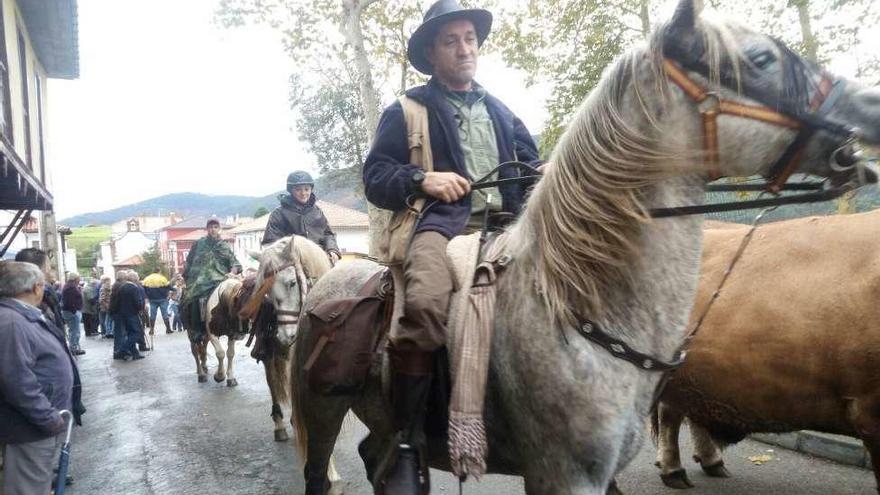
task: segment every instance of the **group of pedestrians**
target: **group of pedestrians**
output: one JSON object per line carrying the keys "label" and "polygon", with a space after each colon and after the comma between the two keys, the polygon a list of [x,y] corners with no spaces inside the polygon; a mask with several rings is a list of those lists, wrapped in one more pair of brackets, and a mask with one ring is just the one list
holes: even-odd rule
{"label": "group of pedestrians", "polygon": [[[117,271],[117,281],[109,287],[109,296],[105,297],[108,324],[114,341],[113,360],[138,360],[145,357],[142,352],[152,350],[146,341],[147,327],[151,336],[155,334],[156,317],[160,312],[168,334],[174,333],[175,326],[171,322],[172,315],[168,307],[175,307],[169,302],[183,289],[177,284],[173,284],[157,269],[142,282],[137,272],[130,270]],[[178,312],[175,310],[174,319],[178,329],[183,329]]]}

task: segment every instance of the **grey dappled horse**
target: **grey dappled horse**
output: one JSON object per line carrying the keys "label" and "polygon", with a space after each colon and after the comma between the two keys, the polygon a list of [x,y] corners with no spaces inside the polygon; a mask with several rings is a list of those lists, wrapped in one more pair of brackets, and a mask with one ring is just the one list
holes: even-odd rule
{"label": "grey dappled horse", "polygon": [[[701,108],[667,77],[662,58],[684,53],[696,57],[712,78],[685,69],[691,79],[723,99],[754,105],[756,99],[801,102],[806,110],[821,72],[770,38],[733,23],[703,17],[690,0],[682,0],[672,20],[660,27],[647,44],[620,57],[574,116],[551,157],[553,165],[531,193],[526,209],[510,230],[509,254],[513,259],[498,279],[496,316],[485,411],[489,441],[489,472],[522,475],[527,494],[605,494],[614,477],[633,459],[644,441],[644,424],[661,374],[640,369],[581,337],[573,326],[585,318],[642,353],[670,361],[683,340],[696,288],[701,251],[701,216],[650,219],[649,209],[702,203],[709,176],[765,176],[796,134],[791,128],[751,119],[727,116],[720,118],[717,169],[712,174],[704,158]],[[376,368],[362,395],[331,397],[314,394],[304,385],[303,366],[316,340],[307,319],[302,319],[292,364],[292,390],[300,441],[307,450],[306,481],[308,494],[325,494],[327,464],[343,419],[350,408],[372,431],[363,450],[387,441],[394,431]],[[827,116],[861,128],[864,139],[880,142],[880,97],[851,83],[843,89]],[[306,307],[328,299],[352,297],[381,266],[362,260],[337,266],[315,283],[307,297]],[[852,177],[852,169],[833,172],[829,160],[844,140],[819,131],[804,147],[798,170],[843,181]],[[449,469],[445,442],[429,444],[432,466]]]}

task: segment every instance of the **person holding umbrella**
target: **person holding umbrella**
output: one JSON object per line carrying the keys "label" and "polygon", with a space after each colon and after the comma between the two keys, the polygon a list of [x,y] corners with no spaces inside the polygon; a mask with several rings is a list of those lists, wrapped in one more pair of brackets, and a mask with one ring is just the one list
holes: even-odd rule
{"label": "person holding umbrella", "polygon": [[5,495],[48,494],[53,478],[53,469],[58,459],[67,425],[61,414],[62,409],[72,411],[75,422],[81,425],[79,417],[86,411],[81,402],[81,387],[76,363],[65,341],[63,331],[45,318],[38,306],[42,302],[45,280],[43,273],[34,264],[11,261],[0,262],[0,419],[0,444],[4,444],[4,470],[3,491]]}

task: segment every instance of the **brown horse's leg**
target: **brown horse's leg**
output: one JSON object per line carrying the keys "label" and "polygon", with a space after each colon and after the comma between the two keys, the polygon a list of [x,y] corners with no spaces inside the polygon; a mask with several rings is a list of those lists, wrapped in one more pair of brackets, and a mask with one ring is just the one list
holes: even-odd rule
{"label": "brown horse's leg", "polygon": [[272,400],[271,415],[274,425],[274,441],[283,442],[290,440],[285,425],[283,412],[281,406],[281,402],[287,402],[287,395],[283,390],[287,385],[285,376],[279,376],[279,367],[276,362],[280,357],[275,354],[263,359],[264,368],[267,382]]}
{"label": "brown horse's leg", "polygon": [[880,397],[868,397],[866,398],[859,398],[849,399],[847,411],[848,419],[855,428],[863,442],[871,457],[874,472],[877,484],[878,493],[880,493]]}
{"label": "brown horse's leg", "polygon": [[198,382],[203,383],[207,381],[207,377],[203,369],[200,358],[200,345],[197,343],[191,342],[191,352],[194,358],[196,366],[196,370],[198,378]]}
{"label": "brown horse's leg", "polygon": [[681,489],[691,488],[693,485],[688,478],[685,470],[681,464],[680,453],[678,444],[680,428],[685,416],[680,412],[667,406],[662,401],[658,406],[658,415],[657,436],[658,440],[657,465],[661,471],[660,476],[664,484],[672,488]]}
{"label": "brown horse's leg", "polygon": [[690,421],[689,426],[695,453],[694,460],[699,463],[706,474],[711,477],[720,477],[725,478],[730,477],[730,473],[726,468],[723,460],[721,450],[712,438],[707,429]]}
{"label": "brown horse's leg", "polygon": [[235,377],[234,370],[235,347],[236,341],[233,337],[229,336],[227,338],[227,386],[234,387],[238,385],[237,378]]}

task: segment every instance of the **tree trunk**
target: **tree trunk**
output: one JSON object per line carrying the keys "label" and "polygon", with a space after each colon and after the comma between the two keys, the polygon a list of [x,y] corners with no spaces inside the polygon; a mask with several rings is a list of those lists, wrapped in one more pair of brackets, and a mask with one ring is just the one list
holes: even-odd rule
{"label": "tree trunk", "polygon": [[647,39],[651,36],[651,25],[649,7],[649,0],[640,0],[639,16],[641,22],[643,37]]}
{"label": "tree trunk", "polygon": [[813,62],[818,62],[818,42],[812,30],[811,23],[809,5],[809,0],[792,0],[791,4],[797,8],[802,35],[802,40],[806,57]]}
{"label": "tree trunk", "polygon": [[[346,42],[352,49],[354,66],[357,74],[360,98],[367,128],[371,142],[378,126],[380,106],[380,99],[373,81],[372,70],[365,46],[361,23],[361,19],[363,11],[378,0],[342,0],[343,8],[343,14],[341,30]],[[384,230],[390,217],[389,212],[377,208],[368,203],[368,213],[370,221],[369,248],[371,254],[376,254],[379,236]]]}
{"label": "tree trunk", "polygon": [[343,0],[343,18],[342,33],[347,43],[353,51],[353,60],[357,75],[361,103],[365,118],[365,122],[371,139],[378,125],[380,104],[379,97],[373,79],[372,70],[365,46],[361,23],[361,18],[363,11],[378,0]]}

